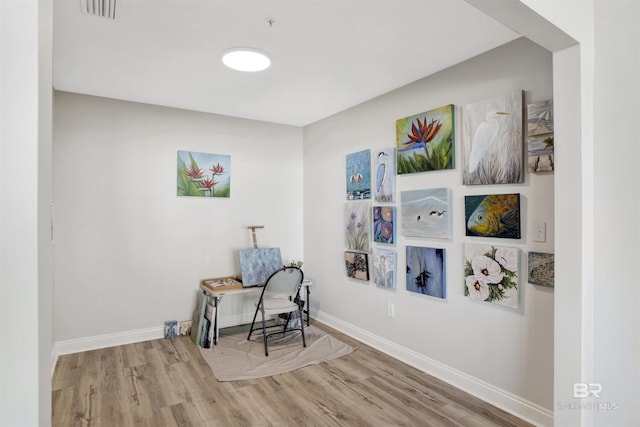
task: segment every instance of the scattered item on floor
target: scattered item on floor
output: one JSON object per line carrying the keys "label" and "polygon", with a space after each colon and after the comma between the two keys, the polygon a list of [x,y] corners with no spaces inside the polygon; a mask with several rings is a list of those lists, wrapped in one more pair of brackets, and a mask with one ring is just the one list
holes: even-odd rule
{"label": "scattered item on floor", "polygon": [[262,340],[248,341],[246,332],[221,336],[217,345],[209,349],[199,349],[218,381],[237,381],[271,376],[295,370],[309,365],[321,363],[353,352],[355,348],[346,344],[327,333],[313,326],[309,326],[305,331],[307,342],[307,348],[300,346],[300,338],[297,333],[288,334],[283,337],[274,335],[269,342],[269,357],[264,356],[264,346]]}
{"label": "scattered item on floor", "polygon": [[164,337],[165,339],[169,339],[176,338],[178,335],[178,322],[174,320],[172,321],[166,321],[164,324]]}
{"label": "scattered item on floor", "polygon": [[185,321],[181,321],[178,323],[179,333],[180,336],[190,336],[191,332],[192,324],[192,320],[187,320]]}

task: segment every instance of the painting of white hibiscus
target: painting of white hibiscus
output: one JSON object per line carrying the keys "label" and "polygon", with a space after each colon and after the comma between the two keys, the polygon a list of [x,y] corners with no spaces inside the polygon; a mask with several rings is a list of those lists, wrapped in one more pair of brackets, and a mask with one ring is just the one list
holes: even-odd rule
{"label": "painting of white hibiscus", "polygon": [[465,295],[473,299],[494,303],[517,309],[518,305],[519,258],[519,250],[515,248],[487,245],[465,244],[464,250],[465,262],[464,260]]}

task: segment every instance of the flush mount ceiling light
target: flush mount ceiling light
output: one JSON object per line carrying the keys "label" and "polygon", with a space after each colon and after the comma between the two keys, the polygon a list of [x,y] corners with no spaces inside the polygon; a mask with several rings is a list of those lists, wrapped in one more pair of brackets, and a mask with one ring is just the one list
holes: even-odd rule
{"label": "flush mount ceiling light", "polygon": [[249,72],[253,72],[265,70],[270,66],[271,62],[267,54],[264,52],[254,48],[244,47],[238,47],[225,50],[222,60],[226,66],[235,70]]}

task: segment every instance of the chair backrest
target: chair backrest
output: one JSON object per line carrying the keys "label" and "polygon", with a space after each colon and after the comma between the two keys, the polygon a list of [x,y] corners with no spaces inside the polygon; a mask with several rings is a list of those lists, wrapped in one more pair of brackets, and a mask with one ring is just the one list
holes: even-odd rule
{"label": "chair backrest", "polygon": [[277,270],[268,277],[262,296],[264,298],[285,298],[292,297],[292,299],[296,297],[299,291],[304,275],[300,268],[293,266],[286,266]]}

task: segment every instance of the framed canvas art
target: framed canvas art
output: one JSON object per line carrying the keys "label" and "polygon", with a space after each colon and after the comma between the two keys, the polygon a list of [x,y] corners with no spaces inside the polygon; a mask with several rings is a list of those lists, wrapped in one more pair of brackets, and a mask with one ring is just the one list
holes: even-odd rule
{"label": "framed canvas art", "polygon": [[348,154],[346,157],[346,178],[347,200],[359,200],[371,198],[371,150],[364,150],[359,152]]}
{"label": "framed canvas art", "polygon": [[362,202],[348,202],[345,206],[345,242],[347,249],[369,252],[370,248],[371,219],[371,207],[370,203]]}
{"label": "framed canvas art", "polygon": [[517,309],[519,301],[518,289],[519,273],[519,250],[515,248],[473,244],[464,244],[464,277],[465,283],[464,294],[472,299],[489,302]]}
{"label": "framed canvas art", "polygon": [[248,287],[260,285],[264,285],[271,274],[283,266],[280,250],[279,248],[256,248],[254,249],[242,249],[238,251],[243,287]]}
{"label": "framed canvas art", "polygon": [[375,176],[374,197],[375,201],[380,202],[395,202],[396,178],[396,151],[393,147],[385,150],[380,150],[374,153],[374,172]]}
{"label": "framed canvas art", "polygon": [[528,282],[535,285],[550,287],[554,288],[554,254],[535,252],[528,252]]}
{"label": "framed canvas art", "polygon": [[380,249],[375,249],[373,257],[373,280],[377,287],[388,289],[396,289],[397,285],[397,254],[394,250]]}
{"label": "framed canvas art", "polygon": [[404,174],[454,168],[455,142],[454,105],[447,105],[429,111],[400,119],[396,121],[397,173]]}
{"label": "framed canvas art", "polygon": [[396,206],[373,206],[373,239],[375,243],[390,244],[396,244],[396,225],[397,221],[396,216]]}
{"label": "framed canvas art", "polygon": [[465,196],[465,210],[466,232],[466,236],[476,236],[500,238],[507,238],[520,239],[521,235],[520,220],[520,194],[493,194],[491,195],[481,195]]}
{"label": "framed canvas art", "polygon": [[439,298],[446,298],[445,261],[445,249],[423,247],[407,246],[406,251],[406,285],[408,291],[414,292]]}
{"label": "framed canvas art", "polygon": [[368,254],[359,252],[345,251],[345,262],[347,277],[360,280],[367,281],[369,280],[369,275]]}
{"label": "framed canvas art", "polygon": [[410,237],[451,238],[451,216],[450,193],[449,188],[437,188],[435,189],[413,190],[401,192],[401,229],[402,235]]}
{"label": "framed canvas art", "polygon": [[553,103],[550,99],[539,103],[532,103],[527,105],[528,123],[528,158],[529,170],[532,172],[550,172],[554,170],[554,130]]}
{"label": "framed canvas art", "polygon": [[497,184],[520,183],[524,182],[523,154],[523,126],[522,113],[523,91],[517,91],[508,94],[474,103],[467,104],[464,108],[463,123],[463,184],[467,185],[484,184]]}
{"label": "framed canvas art", "polygon": [[217,197],[230,198],[230,175],[231,169],[230,160],[230,156],[226,155],[204,153],[185,151],[178,151],[177,158],[177,196],[183,196],[206,197]]}

